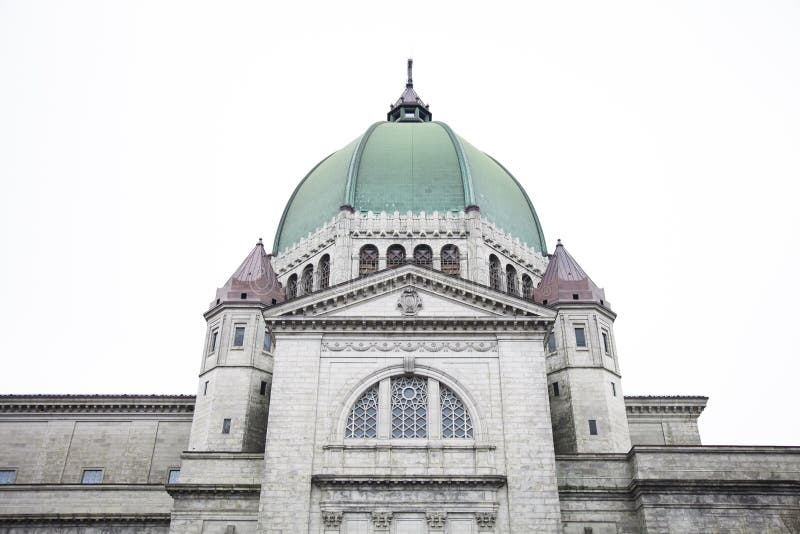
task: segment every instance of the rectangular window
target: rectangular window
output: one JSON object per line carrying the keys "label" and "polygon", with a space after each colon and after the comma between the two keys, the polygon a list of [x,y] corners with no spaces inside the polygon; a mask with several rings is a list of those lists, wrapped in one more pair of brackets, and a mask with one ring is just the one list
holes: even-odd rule
{"label": "rectangular window", "polygon": [[236,325],[235,328],[233,347],[242,347],[244,343],[245,330],[245,326],[240,326]]}
{"label": "rectangular window", "polygon": [[603,344],[605,353],[608,354],[610,353],[609,346],[608,334],[605,332],[603,332],[602,335]]}
{"label": "rectangular window", "polygon": [[81,484],[100,484],[102,481],[103,473],[103,469],[84,469],[82,473]]}
{"label": "rectangular window", "polygon": [[8,469],[0,470],[0,485],[14,484],[16,477],[16,470]]}
{"label": "rectangular window", "polygon": [[267,382],[263,381],[261,381],[260,388],[260,393],[261,395],[265,395],[266,394],[267,386]]}
{"label": "rectangular window", "polygon": [[214,329],[211,334],[211,338],[209,344],[209,353],[212,353],[216,351],[218,338],[218,329]]}
{"label": "rectangular window", "polygon": [[598,434],[596,420],[594,420],[590,419],[589,421],[588,419],[590,435],[596,435]]}
{"label": "rectangular window", "polygon": [[170,469],[168,473],[168,475],[167,480],[168,484],[174,484],[178,483],[179,476],[180,472],[180,469]]}
{"label": "rectangular window", "polygon": [[617,396],[615,383],[613,382],[611,382],[611,387],[613,396],[615,397]]}
{"label": "rectangular window", "polygon": [[222,433],[224,434],[228,434],[230,433],[231,423],[231,419],[227,418],[226,418],[224,419],[223,420]]}
{"label": "rectangular window", "polygon": [[208,385],[209,385],[209,381],[205,381],[204,385],[204,389],[203,394],[205,396],[207,395]]}
{"label": "rectangular window", "polygon": [[553,382],[552,385],[553,396],[557,398],[560,394],[559,386],[558,382]]}
{"label": "rectangular window", "polygon": [[579,347],[586,347],[585,331],[583,327],[575,328],[575,332],[576,346]]}
{"label": "rectangular window", "polygon": [[271,338],[270,333],[268,329],[264,329],[264,333],[263,350],[268,352],[271,348]]}
{"label": "rectangular window", "polygon": [[551,353],[556,351],[556,341],[554,333],[551,333],[549,338],[548,339],[548,351]]}

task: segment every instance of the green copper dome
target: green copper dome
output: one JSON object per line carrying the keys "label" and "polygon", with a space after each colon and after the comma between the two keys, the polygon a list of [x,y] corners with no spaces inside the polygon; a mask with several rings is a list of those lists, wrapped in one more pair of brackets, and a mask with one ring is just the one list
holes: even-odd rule
{"label": "green copper dome", "polygon": [[340,150],[327,157],[311,170],[297,187],[284,211],[274,242],[273,252],[277,254],[316,230],[337,214],[341,206],[348,205],[358,212],[389,212],[459,212],[471,205],[478,206],[483,217],[541,253],[547,250],[538,218],[528,196],[516,180],[502,165],[461,138],[442,122],[380,122],[373,125],[361,136]]}

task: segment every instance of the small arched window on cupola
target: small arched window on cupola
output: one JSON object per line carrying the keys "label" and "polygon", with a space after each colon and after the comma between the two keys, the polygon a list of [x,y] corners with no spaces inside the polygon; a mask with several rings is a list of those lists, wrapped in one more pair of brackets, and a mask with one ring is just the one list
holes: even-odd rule
{"label": "small arched window on cupola", "polygon": [[427,245],[419,245],[414,249],[413,256],[414,264],[426,268],[433,268],[433,253],[431,247]]}
{"label": "small arched window on cupola", "polygon": [[517,274],[516,270],[513,266],[509,264],[506,268],[506,290],[508,294],[515,295],[519,295],[518,287]]}
{"label": "small arched window on cupola", "polygon": [[326,253],[320,260],[317,268],[318,286],[319,289],[325,289],[329,287],[330,283],[330,256]]}
{"label": "small arched window on cupola", "polygon": [[379,253],[377,248],[373,245],[366,245],[361,247],[359,255],[359,276],[371,274],[377,272],[379,264]]}
{"label": "small arched window on cupola", "polygon": [[533,293],[533,282],[530,276],[526,274],[522,274],[522,294],[523,298],[528,299],[532,299]]}
{"label": "small arched window on cupola", "polygon": [[387,257],[387,267],[396,267],[404,264],[406,255],[405,248],[401,245],[396,244],[390,246],[387,250],[386,259]]}
{"label": "small arched window on cupola", "polygon": [[441,251],[441,269],[444,274],[460,276],[460,255],[458,247],[454,245],[445,245]]}
{"label": "small arched window on cupola", "polygon": [[[474,439],[474,425],[468,409],[460,397],[449,387],[434,378],[410,374],[386,378],[364,390],[351,407],[345,425],[344,439],[370,439],[375,438],[394,439]],[[381,391],[385,392],[389,398],[384,402],[380,402]],[[438,421],[438,427],[430,426]]]}
{"label": "small arched window on cupola", "polygon": [[288,299],[296,298],[297,294],[298,283],[297,282],[298,278],[296,274],[292,274],[288,279],[287,283],[287,287],[286,292]]}
{"label": "small arched window on cupola", "polygon": [[499,291],[503,291],[503,283],[501,269],[499,260],[496,256],[492,254],[489,259],[489,284],[492,289]]}
{"label": "small arched window on cupola", "polygon": [[307,265],[302,272],[301,285],[302,292],[304,295],[309,294],[313,292],[313,265]]}

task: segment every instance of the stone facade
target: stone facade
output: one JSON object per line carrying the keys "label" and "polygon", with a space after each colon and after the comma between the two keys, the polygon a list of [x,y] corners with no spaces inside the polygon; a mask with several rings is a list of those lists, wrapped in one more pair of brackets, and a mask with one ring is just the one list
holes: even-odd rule
{"label": "stone facade", "polygon": [[[457,165],[465,203],[463,211],[361,213],[345,202],[336,216],[272,258],[259,243],[216,295],[205,315],[207,326],[196,396],[0,396],[0,534],[56,533],[285,534],[554,533],[577,534],[800,532],[800,447],[703,447],[696,422],[708,400],[704,397],[624,397],[613,326],[616,316],[600,290],[559,242],[554,255],[543,255],[483,217],[471,182],[487,169],[471,169],[453,132],[445,154]],[[538,225],[531,203],[512,176],[502,169],[503,203],[510,200]],[[420,147],[431,169],[439,169],[433,144]],[[354,151],[345,178],[351,181],[358,157]],[[475,160],[501,168],[484,156]],[[424,182],[436,188],[433,173]]]}

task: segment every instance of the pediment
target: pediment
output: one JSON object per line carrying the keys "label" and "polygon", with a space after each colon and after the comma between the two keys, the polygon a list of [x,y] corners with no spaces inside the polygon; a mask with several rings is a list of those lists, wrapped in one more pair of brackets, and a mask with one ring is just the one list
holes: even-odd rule
{"label": "pediment", "polygon": [[474,318],[488,319],[495,318],[528,317],[555,318],[555,312],[528,300],[506,294],[464,279],[452,277],[439,272],[410,265],[388,270],[294,299],[265,311],[264,315],[273,318],[298,316],[331,319],[383,318],[388,319],[415,318],[440,320]]}

